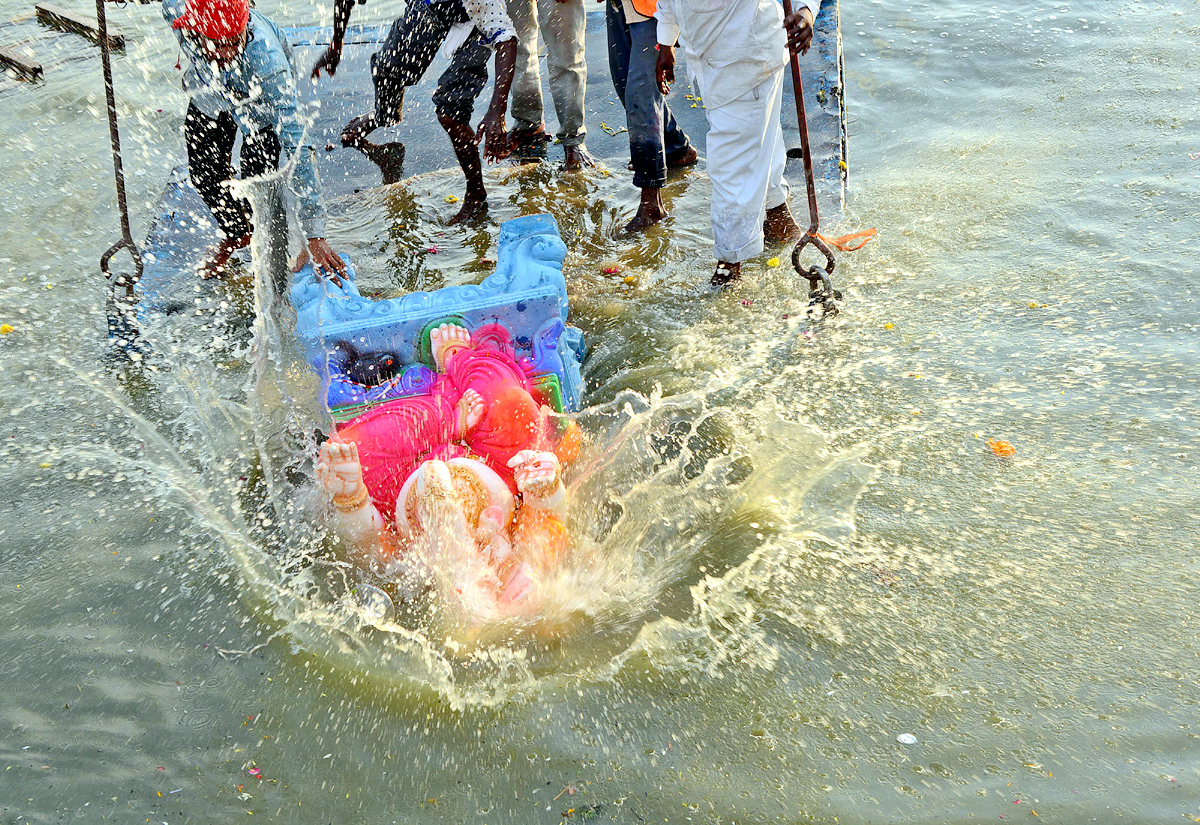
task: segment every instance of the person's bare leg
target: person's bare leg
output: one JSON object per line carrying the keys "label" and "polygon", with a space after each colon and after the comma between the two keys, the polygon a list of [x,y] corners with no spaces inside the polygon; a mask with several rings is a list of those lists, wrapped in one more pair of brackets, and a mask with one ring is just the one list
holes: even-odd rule
{"label": "person's bare leg", "polygon": [[638,210],[633,219],[623,228],[626,233],[635,233],[643,230],[667,217],[668,213],[661,199],[661,188],[642,188],[641,193],[641,199]]}
{"label": "person's bare leg", "polygon": [[723,261],[718,262],[711,280],[712,286],[722,287],[727,286],[740,279],[740,263],[731,263]]}
{"label": "person's bare leg", "polygon": [[801,229],[795,221],[787,201],[776,207],[768,210],[763,224],[764,238],[766,244],[773,245],[799,240],[803,233]]}
{"label": "person's bare leg", "polygon": [[447,221],[450,226],[467,221],[486,214],[488,207],[487,198],[482,175],[482,164],[474,132],[468,124],[461,123],[444,116],[439,116],[439,121],[451,140],[454,151],[466,178],[466,192],[463,199],[463,205],[459,212]]}
{"label": "person's bare leg", "polygon": [[208,250],[204,262],[199,266],[198,271],[201,278],[206,279],[218,278],[224,275],[228,261],[235,251],[249,246],[252,239],[250,233],[238,238],[227,238]]}

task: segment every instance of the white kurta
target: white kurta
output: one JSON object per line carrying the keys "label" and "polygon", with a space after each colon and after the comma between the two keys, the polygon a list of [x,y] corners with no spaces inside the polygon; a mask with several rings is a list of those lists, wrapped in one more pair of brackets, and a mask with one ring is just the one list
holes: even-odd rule
{"label": "white kurta", "polygon": [[[789,187],[783,176],[786,154],[780,119],[784,74],[787,63],[786,36],[779,0],[659,0],[657,13],[659,44],[672,45],[678,40],[688,64],[688,70],[704,101],[709,127],[707,138],[707,166],[713,187],[712,219],[716,258],[738,264],[764,251],[763,224],[766,211],[786,203]],[[802,0],[817,15],[820,0]]]}

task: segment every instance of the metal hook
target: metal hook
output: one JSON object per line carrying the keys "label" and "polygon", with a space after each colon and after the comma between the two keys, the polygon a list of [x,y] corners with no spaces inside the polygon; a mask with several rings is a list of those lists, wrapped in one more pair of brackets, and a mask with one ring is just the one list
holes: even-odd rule
{"label": "metal hook", "polygon": [[[835,269],[835,259],[831,249],[815,232],[811,230],[805,233],[792,251],[792,264],[797,273],[808,280],[810,284],[809,303],[809,315],[815,319],[835,314],[839,311],[836,301],[843,299],[842,293],[834,288],[830,277]],[[818,249],[826,258],[826,264],[823,272],[814,264],[805,269],[801,264],[800,255],[804,248],[810,244]]]}

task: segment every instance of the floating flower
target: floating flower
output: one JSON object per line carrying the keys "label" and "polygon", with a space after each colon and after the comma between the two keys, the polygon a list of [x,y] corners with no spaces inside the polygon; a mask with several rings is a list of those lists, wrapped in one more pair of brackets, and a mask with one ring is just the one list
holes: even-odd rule
{"label": "floating flower", "polygon": [[1002,457],[1010,457],[1016,454],[1016,448],[1010,443],[1006,441],[994,439],[990,439],[985,443],[992,451],[995,456]]}
{"label": "floating flower", "polygon": [[444,199],[445,202],[450,204],[455,203],[460,199],[454,195],[447,195]]}
{"label": "floating flower", "polygon": [[623,267],[619,263],[611,262],[609,263],[602,264],[601,271],[605,274],[611,275],[620,273],[623,271]]}
{"label": "floating flower", "polygon": [[15,328],[9,324],[5,323],[0,325],[0,334],[7,335],[13,332]]}
{"label": "floating flower", "polygon": [[781,262],[780,258],[776,257],[771,257],[767,262],[768,267],[774,268],[780,266]]}
{"label": "floating flower", "polygon": [[886,330],[891,330],[895,328],[895,327],[894,323],[888,322],[889,323],[885,323],[883,328]]}

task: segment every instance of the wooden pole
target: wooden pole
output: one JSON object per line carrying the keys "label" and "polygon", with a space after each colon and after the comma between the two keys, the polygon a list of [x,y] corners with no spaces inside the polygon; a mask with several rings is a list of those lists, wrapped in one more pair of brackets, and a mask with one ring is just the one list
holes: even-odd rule
{"label": "wooden pole", "polygon": [[[97,21],[50,3],[40,3],[35,6],[38,19],[43,25],[69,32],[79,34],[99,44],[101,37]],[[111,49],[119,51],[125,51],[125,36],[118,34],[108,34],[108,44]]]}
{"label": "wooden pole", "polygon": [[37,79],[43,75],[43,68],[39,63],[8,48],[0,47],[0,66],[13,70],[21,77],[29,79]]}

